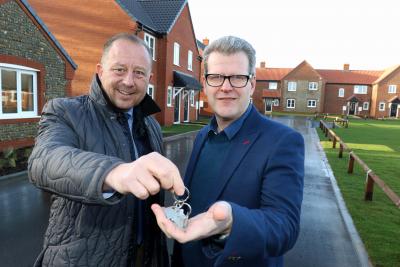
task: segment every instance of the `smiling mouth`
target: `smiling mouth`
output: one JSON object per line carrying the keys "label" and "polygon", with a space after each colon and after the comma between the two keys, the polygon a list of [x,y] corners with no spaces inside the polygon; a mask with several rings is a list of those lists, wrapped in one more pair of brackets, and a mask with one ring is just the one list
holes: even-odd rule
{"label": "smiling mouth", "polygon": [[133,92],[129,92],[118,89],[116,90],[121,94],[129,96],[127,95],[132,95],[135,93]]}

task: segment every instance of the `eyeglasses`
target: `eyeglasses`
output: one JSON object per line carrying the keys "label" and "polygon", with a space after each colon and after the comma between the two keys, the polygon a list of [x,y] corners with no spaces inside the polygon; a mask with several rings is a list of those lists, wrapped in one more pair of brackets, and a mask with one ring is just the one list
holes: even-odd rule
{"label": "eyeglasses", "polygon": [[249,80],[254,75],[234,75],[226,76],[219,74],[206,74],[205,77],[206,81],[208,85],[214,87],[221,87],[227,78],[229,82],[232,87],[237,88],[242,88],[246,86]]}

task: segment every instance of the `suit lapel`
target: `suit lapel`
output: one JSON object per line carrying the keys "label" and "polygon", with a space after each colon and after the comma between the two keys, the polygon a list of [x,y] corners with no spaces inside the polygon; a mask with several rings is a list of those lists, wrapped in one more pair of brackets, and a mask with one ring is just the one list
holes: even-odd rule
{"label": "suit lapel", "polygon": [[202,148],[206,140],[209,128],[210,127],[204,127],[199,133],[193,145],[193,149],[186,171],[185,175],[184,180],[185,185],[189,185],[193,176],[194,168],[195,167],[200,154]]}

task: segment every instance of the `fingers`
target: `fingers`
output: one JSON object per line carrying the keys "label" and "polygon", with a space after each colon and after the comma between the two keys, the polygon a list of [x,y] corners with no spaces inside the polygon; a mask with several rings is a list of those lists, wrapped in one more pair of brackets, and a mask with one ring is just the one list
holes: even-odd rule
{"label": "fingers", "polygon": [[183,195],[185,191],[184,185],[178,169],[171,161],[156,152],[152,152],[130,163],[123,163],[114,168],[107,176],[102,189],[107,190],[111,188],[123,194],[131,193],[140,199],[144,199],[159,192],[161,188],[168,190],[178,195]]}
{"label": "fingers", "polygon": [[178,169],[174,163],[165,157],[160,154],[156,152],[151,153],[146,155],[138,159],[141,164],[145,165],[149,172],[156,178],[163,189],[170,190],[172,189],[174,193],[180,196],[185,193],[185,189],[183,181],[181,177]]}

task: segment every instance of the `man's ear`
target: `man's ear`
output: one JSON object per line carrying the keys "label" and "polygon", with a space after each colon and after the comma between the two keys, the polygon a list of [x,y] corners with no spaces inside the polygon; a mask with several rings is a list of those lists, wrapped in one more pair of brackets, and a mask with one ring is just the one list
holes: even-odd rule
{"label": "man's ear", "polygon": [[256,84],[256,78],[254,75],[252,78],[251,76],[250,82],[251,86],[250,95],[254,95],[253,94],[255,90]]}
{"label": "man's ear", "polygon": [[96,66],[96,73],[98,74],[99,78],[101,78],[103,73],[103,68],[101,64],[99,62]]}
{"label": "man's ear", "polygon": [[152,79],[153,75],[153,73],[150,73],[149,78],[149,83]]}

